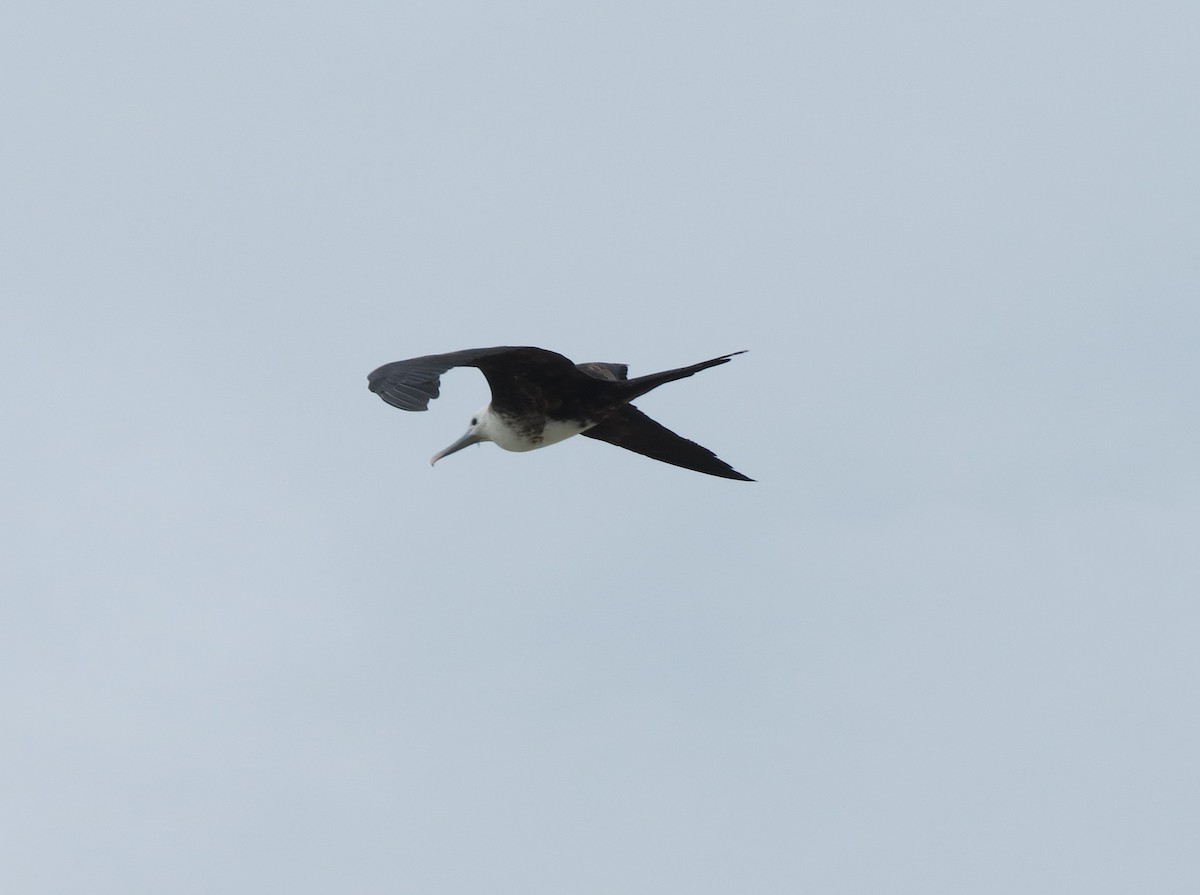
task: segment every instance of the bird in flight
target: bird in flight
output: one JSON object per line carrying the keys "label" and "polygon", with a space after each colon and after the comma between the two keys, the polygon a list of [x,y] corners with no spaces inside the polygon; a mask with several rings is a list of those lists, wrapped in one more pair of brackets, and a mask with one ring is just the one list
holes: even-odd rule
{"label": "bird in flight", "polygon": [[454,367],[475,367],[483,373],[491,389],[491,401],[473,417],[465,435],[431,458],[431,464],[470,445],[489,440],[508,451],[526,451],[549,446],[577,434],[607,442],[663,462],[715,476],[753,482],[700,445],[678,435],[646,416],[629,402],[659,386],[728,362],[737,352],[680,368],[628,379],[626,364],[604,363],[575,364],[562,354],[535,347],[492,347],[419,357],[385,364],[368,375],[368,388],[390,405],[409,411],[425,411],[440,392],[440,375]]}

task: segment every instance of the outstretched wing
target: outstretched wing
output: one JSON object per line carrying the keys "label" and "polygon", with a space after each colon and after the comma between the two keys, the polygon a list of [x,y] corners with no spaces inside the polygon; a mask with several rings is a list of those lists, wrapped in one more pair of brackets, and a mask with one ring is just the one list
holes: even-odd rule
{"label": "outstretched wing", "polygon": [[585,436],[607,442],[657,460],[688,469],[725,478],[747,481],[754,481],[738,472],[707,449],[676,434],[647,416],[632,405],[625,405],[595,426],[580,433]]}
{"label": "outstretched wing", "polygon": [[567,358],[557,353],[534,347],[502,347],[471,349],[443,354],[419,357],[385,364],[368,375],[369,389],[391,405],[407,411],[426,411],[430,401],[440,395],[440,375],[454,367],[471,366],[481,370],[492,388],[494,405],[503,406],[521,400],[525,393],[513,394],[513,385],[523,377],[552,378],[582,375]]}

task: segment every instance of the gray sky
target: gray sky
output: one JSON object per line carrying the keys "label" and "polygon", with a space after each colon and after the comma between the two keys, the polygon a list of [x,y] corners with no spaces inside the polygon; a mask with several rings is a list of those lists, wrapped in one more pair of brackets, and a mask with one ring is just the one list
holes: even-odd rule
{"label": "gray sky", "polygon": [[[3,16],[0,388],[4,418],[0,587],[0,891],[19,893],[510,893],[523,894],[1200,892],[1200,474],[1200,13],[1195,3],[480,3],[83,3],[19,3]],[[585,438],[524,455],[482,446],[427,466],[488,396],[476,371],[453,371],[429,414],[401,414],[366,392],[366,372],[401,357],[496,344],[532,344],[646,373],[745,348],[751,353],[640,400],[645,411],[760,481],[749,485],[685,472]]]}

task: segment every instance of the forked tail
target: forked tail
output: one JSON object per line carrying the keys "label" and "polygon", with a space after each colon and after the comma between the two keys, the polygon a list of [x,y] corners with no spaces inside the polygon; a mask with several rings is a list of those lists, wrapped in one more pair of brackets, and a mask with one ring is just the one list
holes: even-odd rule
{"label": "forked tail", "polygon": [[632,400],[663,384],[691,376],[708,368],[726,363],[735,355],[747,352],[743,350],[698,363],[689,366],[633,378],[621,383],[626,391],[627,396],[626,400]]}

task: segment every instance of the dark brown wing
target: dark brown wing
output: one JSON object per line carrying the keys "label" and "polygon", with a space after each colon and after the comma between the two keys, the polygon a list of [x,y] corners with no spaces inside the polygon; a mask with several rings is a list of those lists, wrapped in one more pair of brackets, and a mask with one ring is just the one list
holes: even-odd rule
{"label": "dark brown wing", "polygon": [[504,347],[471,349],[398,361],[381,366],[368,376],[369,389],[391,405],[407,411],[424,411],[440,391],[440,375],[454,367],[471,366],[481,370],[490,383],[493,407],[520,413],[533,410],[547,412],[545,393],[557,394],[566,386],[582,382],[587,393],[597,381],[576,368],[568,358],[554,352],[534,347]]}
{"label": "dark brown wing", "polygon": [[452,368],[465,365],[473,365],[481,357],[492,351],[506,349],[474,349],[443,354],[418,357],[386,364],[368,374],[368,388],[390,405],[408,411],[424,411],[428,409],[429,401],[440,396],[440,375]]}
{"label": "dark brown wing", "polygon": [[589,376],[563,355],[537,348],[517,348],[501,354],[488,355],[475,363],[487,378],[492,394],[491,404],[494,409],[518,415],[542,416],[555,419],[594,419],[610,411],[620,399],[615,384]]}
{"label": "dark brown wing", "polygon": [[645,415],[632,405],[625,405],[582,434],[641,454],[657,460],[688,469],[725,478],[747,481],[754,481],[738,472],[707,449],[674,433]]}

